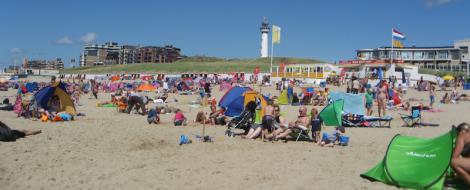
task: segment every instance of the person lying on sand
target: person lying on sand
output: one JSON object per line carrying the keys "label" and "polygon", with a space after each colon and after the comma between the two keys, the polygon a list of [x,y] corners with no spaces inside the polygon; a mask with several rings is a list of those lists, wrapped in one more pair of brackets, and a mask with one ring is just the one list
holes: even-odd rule
{"label": "person lying on sand", "polygon": [[117,103],[119,100],[120,99],[113,94],[111,94],[111,99],[110,101],[106,101],[98,103],[97,104],[98,107],[102,107],[103,105],[110,104],[117,104]]}
{"label": "person lying on sand", "polygon": [[34,135],[42,133],[41,132],[41,130],[14,130],[10,128],[4,123],[1,120],[0,122],[0,141],[16,141],[16,139],[23,138],[26,136]]}

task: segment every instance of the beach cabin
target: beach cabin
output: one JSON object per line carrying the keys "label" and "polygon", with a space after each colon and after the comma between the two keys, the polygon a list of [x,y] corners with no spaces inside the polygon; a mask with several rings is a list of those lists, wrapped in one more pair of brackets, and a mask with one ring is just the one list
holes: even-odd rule
{"label": "beach cabin", "polygon": [[278,82],[282,80],[282,78],[300,80],[307,83],[313,84],[317,84],[317,85],[326,80],[329,76],[334,75],[340,70],[335,65],[326,63],[319,64],[290,64],[286,65],[274,66],[272,68],[271,77],[271,81]]}
{"label": "beach cabin", "polygon": [[338,67],[343,71],[340,73],[344,73],[344,77],[349,78],[355,76],[361,78],[367,77],[371,80],[376,80],[380,78],[388,80],[387,79],[391,76],[397,77],[398,83],[400,83],[405,80],[410,82],[417,81],[421,79],[421,77],[426,81],[436,82],[436,76],[426,74],[422,74],[418,73],[418,66],[410,64],[406,64],[399,60],[394,61],[393,65],[386,61],[380,60],[352,60],[350,61],[340,61]]}

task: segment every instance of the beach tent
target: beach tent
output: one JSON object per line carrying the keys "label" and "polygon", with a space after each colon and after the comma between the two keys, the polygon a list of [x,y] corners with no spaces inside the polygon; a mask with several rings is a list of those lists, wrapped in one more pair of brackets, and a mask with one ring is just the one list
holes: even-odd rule
{"label": "beach tent", "polygon": [[286,105],[290,102],[288,102],[288,97],[287,90],[283,90],[278,98],[278,100],[277,104],[280,105]]}
{"label": "beach tent", "polygon": [[220,100],[219,103],[219,107],[221,107],[225,108],[225,115],[231,117],[239,115],[243,111],[246,104],[251,101],[256,101],[256,99],[260,100],[261,105],[263,110],[263,108],[267,105],[268,98],[259,94],[258,92],[252,90],[251,88],[247,87],[237,87],[239,86],[231,88],[229,91],[228,90],[225,94]]}
{"label": "beach tent", "polygon": [[32,93],[33,92],[36,90],[38,90],[39,86],[38,88],[38,83],[36,82],[28,82],[30,83],[26,83],[26,85],[25,85],[28,92]]}
{"label": "beach tent", "polygon": [[144,84],[140,85],[137,89],[139,91],[155,91],[156,88],[153,86],[149,84]]}
{"label": "beach tent", "polygon": [[342,126],[342,112],[344,105],[344,100],[342,99],[338,100],[337,100],[324,107],[324,109],[320,112],[319,116],[323,121],[325,126]]}
{"label": "beach tent", "polygon": [[392,139],[389,145],[385,156],[382,161],[373,168],[361,175],[361,177],[374,181],[379,181],[391,185],[403,188],[420,189],[442,189],[446,173],[448,172],[453,149],[453,144],[456,133],[454,129],[449,132],[437,137],[429,139],[407,136],[397,135]]}
{"label": "beach tent", "polygon": [[47,110],[49,108],[48,104],[50,99],[55,95],[57,95],[59,99],[60,103],[60,106],[59,111],[64,111],[72,115],[76,115],[76,110],[73,102],[68,93],[67,95],[66,88],[66,84],[62,82],[57,82],[55,83],[43,88],[34,94],[34,99],[37,105]]}
{"label": "beach tent", "polygon": [[329,96],[330,101],[334,102],[334,101],[342,99],[344,100],[344,105],[343,112],[346,114],[351,114],[364,115],[365,111],[365,109],[364,94],[353,94],[342,92],[331,92],[330,91]]}
{"label": "beach tent", "polygon": [[243,111],[244,107],[244,99],[243,94],[247,91],[251,91],[252,89],[248,87],[242,87],[236,86],[234,87],[233,87],[225,93],[219,101],[219,107],[222,107],[226,109],[225,114],[225,115],[233,117],[234,116],[238,115]]}

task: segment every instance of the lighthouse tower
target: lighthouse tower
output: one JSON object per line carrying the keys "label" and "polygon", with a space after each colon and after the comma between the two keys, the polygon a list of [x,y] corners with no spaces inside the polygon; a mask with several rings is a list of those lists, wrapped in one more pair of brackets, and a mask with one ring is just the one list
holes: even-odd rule
{"label": "lighthouse tower", "polygon": [[260,28],[261,34],[261,58],[265,58],[268,57],[268,34],[270,30],[269,24],[265,16],[264,19],[262,23]]}

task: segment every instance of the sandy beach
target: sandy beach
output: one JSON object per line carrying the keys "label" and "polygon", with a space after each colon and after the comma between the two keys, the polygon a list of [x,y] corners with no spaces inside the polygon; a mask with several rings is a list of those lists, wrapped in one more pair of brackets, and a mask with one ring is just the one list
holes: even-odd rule
{"label": "sandy beach", "polygon": [[[195,136],[202,134],[202,124],[192,124],[182,127],[174,127],[171,121],[173,114],[166,114],[161,116],[163,124],[150,126],[143,115],[118,113],[115,108],[96,107],[96,103],[110,99],[110,94],[99,93],[99,100],[88,99],[89,95],[84,95],[81,100],[82,106],[77,107],[78,112],[86,114],[74,121],[64,122],[46,123],[19,118],[12,112],[0,111],[0,120],[15,129],[41,129],[42,134],[20,139],[15,142],[0,142],[0,189],[158,189],[308,189],[397,189],[379,182],[371,182],[358,176],[379,162],[385,154],[388,143],[397,134],[409,135],[421,137],[435,137],[450,130],[451,125],[469,121],[465,114],[470,110],[470,103],[448,104],[436,103],[435,107],[444,110],[437,113],[423,112],[423,121],[440,124],[439,127],[402,128],[403,121],[398,117],[399,113],[409,114],[409,111],[388,111],[387,114],[394,117],[391,128],[347,128],[346,134],[351,137],[349,146],[321,147],[308,142],[263,142],[259,140],[246,140],[239,137],[232,138],[224,136],[225,126],[206,126],[206,134],[214,138],[214,143],[204,143],[196,141]],[[193,108],[189,107],[189,102],[196,100],[197,95],[178,95],[170,94],[170,105],[182,109],[187,117],[193,121],[198,110],[209,112],[209,107]],[[428,92],[419,92],[411,88],[404,97],[422,99],[428,105]],[[286,115],[288,121],[295,120],[298,107],[292,106],[281,106],[282,113]],[[179,146],[178,139],[181,134],[187,135],[195,142]],[[261,92],[279,95],[272,87],[263,87]],[[17,92],[11,88],[8,92],[0,92],[0,97],[12,96]],[[213,95],[218,101],[223,94],[215,86]],[[443,96],[444,92],[437,91],[437,101]],[[331,132],[333,128],[325,126],[324,131]],[[346,91],[344,87],[331,89]],[[374,105],[374,115],[377,115],[377,109]],[[179,102],[174,102],[175,97]]]}

